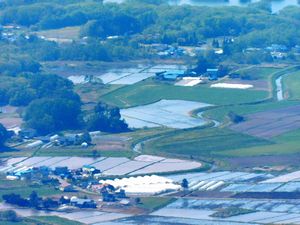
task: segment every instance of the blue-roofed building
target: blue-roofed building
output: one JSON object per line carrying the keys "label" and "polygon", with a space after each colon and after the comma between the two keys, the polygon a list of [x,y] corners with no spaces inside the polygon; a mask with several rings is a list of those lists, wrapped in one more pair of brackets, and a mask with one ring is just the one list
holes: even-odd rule
{"label": "blue-roofed building", "polygon": [[209,80],[216,80],[218,79],[218,75],[219,71],[217,68],[208,68],[206,71],[206,73],[209,78]]}

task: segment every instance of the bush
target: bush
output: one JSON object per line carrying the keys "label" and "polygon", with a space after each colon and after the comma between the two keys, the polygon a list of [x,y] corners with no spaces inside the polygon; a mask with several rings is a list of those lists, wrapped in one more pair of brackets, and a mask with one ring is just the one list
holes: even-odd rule
{"label": "bush", "polygon": [[0,212],[0,221],[1,221],[17,222],[21,220],[17,215],[15,211],[11,210],[7,210],[7,211]]}
{"label": "bush", "polygon": [[229,112],[228,115],[228,116],[233,123],[239,123],[244,121],[245,120],[244,117],[237,114],[233,112]]}

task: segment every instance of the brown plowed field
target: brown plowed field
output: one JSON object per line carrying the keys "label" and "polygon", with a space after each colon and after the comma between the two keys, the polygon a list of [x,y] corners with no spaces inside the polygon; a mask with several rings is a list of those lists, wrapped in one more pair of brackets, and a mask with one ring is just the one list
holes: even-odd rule
{"label": "brown plowed field", "polygon": [[271,138],[282,134],[291,131],[295,130],[300,128],[300,105],[295,106],[287,107],[286,108],[273,110],[252,114],[246,117],[246,121],[238,124],[232,125],[230,128],[235,131],[240,132],[254,136],[264,138]]}

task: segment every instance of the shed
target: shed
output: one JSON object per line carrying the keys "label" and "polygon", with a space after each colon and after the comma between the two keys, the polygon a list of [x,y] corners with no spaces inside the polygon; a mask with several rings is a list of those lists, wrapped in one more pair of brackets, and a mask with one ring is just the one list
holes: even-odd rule
{"label": "shed", "polygon": [[183,77],[185,74],[185,70],[169,70],[167,71],[166,71],[156,74],[160,77],[165,80],[175,80],[179,78],[179,77]]}
{"label": "shed", "polygon": [[23,138],[32,138],[36,136],[37,134],[36,130],[35,129],[27,128],[25,129],[21,129],[19,132],[19,136]]}
{"label": "shed", "polygon": [[86,199],[74,198],[72,197],[70,202],[71,204],[71,205],[81,208],[97,208],[97,204],[91,199]]}
{"label": "shed", "polygon": [[208,74],[209,80],[217,80],[218,78],[218,74],[219,70],[216,68],[208,68],[206,71],[207,76]]}

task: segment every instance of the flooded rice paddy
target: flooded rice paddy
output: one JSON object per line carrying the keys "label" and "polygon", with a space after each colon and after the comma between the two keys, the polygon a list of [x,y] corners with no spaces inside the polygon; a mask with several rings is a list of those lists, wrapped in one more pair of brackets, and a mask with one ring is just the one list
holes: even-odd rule
{"label": "flooded rice paddy", "polygon": [[212,105],[204,103],[195,102],[191,101],[175,100],[162,100],[152,104],[141,106],[125,109],[121,109],[121,115],[129,125],[129,127],[134,128],[154,127],[158,127],[162,126],[166,127],[182,129],[205,125],[207,121],[201,118],[195,118],[191,116],[191,112],[194,110],[207,107]]}
{"label": "flooded rice paddy", "polygon": [[173,70],[186,69],[186,66],[180,65],[166,64],[168,65],[138,65],[130,67],[122,67],[118,68],[114,67],[101,70],[97,69],[91,69],[84,72],[81,67],[68,69],[60,68],[60,74],[67,76],[69,80],[70,80],[75,84],[81,84],[88,83],[92,76],[94,80],[101,82],[105,84],[131,85],[154,76],[159,72],[161,72],[169,70]]}
{"label": "flooded rice paddy", "polygon": [[67,167],[70,169],[77,169],[81,168],[86,165],[91,165],[103,172],[104,175],[122,176],[123,175],[136,175],[156,173],[170,172],[185,171],[193,169],[200,168],[202,164],[194,161],[171,159],[160,157],[159,160],[155,157],[148,156],[146,155],[142,155],[133,160],[123,157],[101,157],[97,158],[87,157],[46,157],[14,158],[9,159],[5,161],[0,167],[0,172],[9,172],[19,170],[23,168],[45,166],[49,167],[53,169],[56,167]]}

